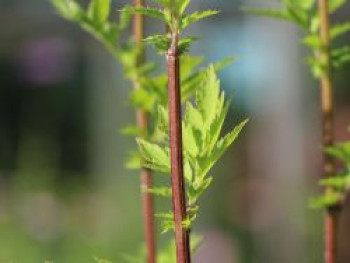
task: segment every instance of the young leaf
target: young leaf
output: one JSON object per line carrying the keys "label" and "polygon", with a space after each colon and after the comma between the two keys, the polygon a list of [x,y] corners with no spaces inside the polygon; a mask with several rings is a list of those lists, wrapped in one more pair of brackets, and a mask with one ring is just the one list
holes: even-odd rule
{"label": "young leaf", "polygon": [[108,17],[110,12],[110,8],[111,0],[91,0],[88,10],[87,15],[88,13],[88,17],[98,24],[102,24],[106,21]]}
{"label": "young leaf", "polygon": [[167,173],[171,172],[170,171],[170,162],[169,151],[168,149],[164,149],[159,146],[155,144],[150,143],[140,138],[137,139],[137,140],[142,157],[145,162],[143,165],[148,168]]}
{"label": "young leaf", "polygon": [[197,11],[191,14],[185,16],[181,19],[180,28],[182,30],[186,28],[197,21],[205,18],[211,16],[215,15],[219,13],[219,11],[215,10],[208,10],[200,12]]}

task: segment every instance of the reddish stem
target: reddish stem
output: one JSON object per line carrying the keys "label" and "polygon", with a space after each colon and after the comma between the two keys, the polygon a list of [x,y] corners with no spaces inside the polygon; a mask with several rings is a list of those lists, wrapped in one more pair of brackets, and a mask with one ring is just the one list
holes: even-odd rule
{"label": "reddish stem", "polygon": [[191,261],[189,239],[189,231],[182,225],[187,216],[186,211],[186,203],[185,186],[183,172],[182,132],[181,109],[180,76],[180,69],[178,49],[178,33],[172,33],[172,43],[167,53],[168,83],[169,116],[170,134],[171,166],[172,197],[174,216],[177,263],[190,263]]}
{"label": "reddish stem", "polygon": [[[142,193],[143,219],[145,240],[147,252],[147,263],[156,263],[156,241],[154,228],[154,208],[153,195],[145,190],[152,187],[152,175],[150,170],[143,168],[140,172],[141,187]],[[144,21],[143,16],[139,14],[134,14],[134,25],[133,30],[135,45],[141,46],[144,35]],[[137,126],[142,130],[148,130],[148,117],[146,112],[139,110],[136,112]],[[142,48],[138,60],[139,66],[144,60],[144,52]],[[139,7],[144,5],[144,0],[134,0],[135,7]],[[134,80],[134,88],[138,89],[142,88],[138,80]]]}
{"label": "reddish stem", "polygon": [[[321,103],[323,128],[322,126],[322,143],[324,148],[334,145],[334,129],[333,114],[334,110],[333,99],[333,90],[331,74],[330,45],[331,44],[330,31],[329,0],[318,0],[318,7],[320,22],[320,35],[322,43],[322,50],[319,55],[320,56],[320,60],[325,66],[325,71],[321,78]],[[337,263],[337,239],[339,215],[341,212],[341,207],[337,204],[336,206],[328,207],[326,211],[325,220],[325,263]],[[336,171],[334,158],[324,153],[323,158],[324,177],[334,176]],[[326,194],[333,192],[333,188],[328,186],[325,190]]]}

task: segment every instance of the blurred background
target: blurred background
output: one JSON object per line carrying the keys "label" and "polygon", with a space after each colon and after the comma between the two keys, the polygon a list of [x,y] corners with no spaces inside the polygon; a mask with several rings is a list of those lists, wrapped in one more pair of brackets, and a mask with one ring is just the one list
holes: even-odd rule
{"label": "blurred background", "polygon": [[[36,263],[48,260],[67,263],[92,262],[95,255],[120,263],[122,254],[135,254],[143,243],[138,173],[125,170],[124,163],[128,149],[135,146],[133,139],[125,137],[118,132],[122,127],[134,121],[134,115],[126,100],[131,85],[121,76],[121,69],[100,45],[78,27],[59,18],[48,0],[0,0],[0,262]],[[319,193],[316,182],[321,172],[319,98],[317,83],[313,79],[303,58],[306,52],[299,44],[300,31],[287,23],[245,15],[240,10],[240,6],[279,6],[272,0],[215,0],[193,0],[192,9],[219,8],[222,15],[201,21],[188,32],[202,37],[190,52],[196,55],[206,55],[207,63],[233,55],[239,56],[239,61],[221,71],[222,87],[235,98],[227,122],[228,128],[249,115],[250,123],[238,141],[213,170],[216,178],[213,185],[201,201],[201,210],[195,231],[204,235],[204,242],[194,261],[200,263],[296,263],[322,263],[322,212],[308,209],[308,199]],[[349,124],[350,111],[349,66],[335,75],[336,89],[336,128],[337,140],[349,139],[347,128]],[[340,262],[350,262],[350,250],[347,246],[350,227],[344,227],[350,219],[349,211],[345,211],[342,218]],[[350,15],[350,4],[335,16],[335,20],[346,20]],[[162,26],[149,20],[147,26],[149,32],[162,30]],[[112,2],[116,10],[129,1],[116,0]],[[171,235],[159,236],[161,247]],[[170,204],[157,202],[158,211]],[[160,60],[151,50],[147,57]]]}

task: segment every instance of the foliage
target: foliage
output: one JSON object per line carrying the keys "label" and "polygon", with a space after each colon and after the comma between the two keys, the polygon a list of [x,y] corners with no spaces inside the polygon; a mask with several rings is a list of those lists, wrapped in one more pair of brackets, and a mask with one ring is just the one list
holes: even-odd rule
{"label": "foliage", "polygon": [[[186,103],[185,117],[183,123],[184,170],[187,187],[188,212],[189,216],[184,225],[190,227],[196,217],[198,209],[198,200],[203,193],[210,185],[213,179],[208,173],[235,140],[243,128],[247,121],[245,121],[236,126],[231,132],[220,138],[222,128],[230,102],[225,100],[224,92],[220,91],[220,83],[216,75],[214,67],[211,65],[203,76],[201,84],[197,90],[195,97],[195,104],[190,102]],[[140,138],[138,140],[144,166],[162,173],[170,174],[170,161],[168,139],[165,135],[162,140],[157,144],[145,140]],[[162,113],[166,110],[159,105],[159,119],[161,124],[159,128],[163,134],[168,134],[168,116]],[[163,213],[158,215],[163,221],[163,230],[166,232],[174,227],[172,217],[172,213]],[[171,188],[162,186],[148,190],[155,194],[164,197],[171,197]]]}
{"label": "foliage", "polygon": [[350,188],[350,141],[349,141],[330,147],[325,150],[329,155],[335,158],[340,161],[343,165],[343,169],[334,176],[320,180],[320,185],[330,187],[334,190],[331,192],[327,192],[323,195],[311,201],[311,207],[315,208],[319,208],[330,207],[342,202],[344,199],[346,194]]}
{"label": "foliage", "polygon": [[[147,131],[141,130],[133,124],[123,129],[122,133],[138,137],[139,152],[133,152],[127,164],[129,168],[141,168],[141,166],[166,174],[170,173],[168,110],[167,77],[166,73],[154,74],[155,65],[151,63],[139,65],[137,59],[144,45],[135,46],[131,40],[124,42],[122,35],[128,27],[130,19],[133,14],[142,14],[163,21],[169,29],[169,33],[152,35],[145,39],[144,43],[154,47],[158,53],[165,54],[171,44],[171,33],[181,32],[197,21],[218,13],[214,10],[206,10],[201,12],[185,13],[191,0],[155,0],[162,8],[126,6],[120,10],[119,22],[110,22],[110,0],[92,0],[86,9],[73,0],[51,0],[62,17],[78,24],[97,39],[123,66],[125,75],[130,81],[138,83],[142,88],[130,91],[130,103],[138,110],[146,112],[150,115],[153,125]],[[220,83],[215,72],[233,62],[236,58],[228,58],[208,66],[200,66],[204,58],[191,56],[187,54],[192,43],[199,38],[190,36],[179,40],[179,48],[181,68],[181,83],[182,103],[186,109],[183,124],[184,158],[184,169],[186,188],[188,217],[183,225],[190,228],[197,215],[199,198],[210,185],[213,179],[209,173],[211,169],[237,138],[247,121],[241,123],[225,136],[220,137],[223,124],[229,108],[230,101],[225,100],[224,92],[220,90]],[[158,254],[159,262],[166,263],[175,263],[174,243],[170,243],[169,247]],[[171,188],[166,185],[143,190],[164,197],[171,197]],[[172,213],[157,214],[162,220],[164,232],[174,228],[173,217]],[[135,257],[124,257],[129,262],[144,262],[144,253],[142,249]],[[197,238],[193,238],[195,245],[199,243]],[[191,102],[194,98],[195,103]]]}
{"label": "foliage", "polygon": [[[281,0],[282,4],[282,9],[243,8],[244,10],[252,14],[278,19],[290,22],[296,25],[302,29],[304,33],[304,36],[301,42],[311,50],[311,54],[307,57],[307,61],[311,68],[314,76],[318,78],[324,74],[326,69],[330,67],[339,68],[350,62],[350,46],[342,46],[338,47],[334,43],[331,47],[330,54],[331,65],[327,65],[328,63],[324,56],[320,55],[324,53],[325,47],[323,47],[319,32],[320,28],[320,22],[317,8],[316,7],[316,0]],[[332,26],[330,34],[333,43],[338,39],[350,31],[350,22],[342,22]],[[329,0],[330,8],[330,15],[333,14],[346,3],[346,0]]]}

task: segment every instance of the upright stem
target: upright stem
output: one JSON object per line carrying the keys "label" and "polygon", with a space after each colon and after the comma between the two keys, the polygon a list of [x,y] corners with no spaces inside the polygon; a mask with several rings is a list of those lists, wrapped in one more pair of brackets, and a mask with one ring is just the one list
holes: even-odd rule
{"label": "upright stem", "polygon": [[[334,134],[333,113],[334,109],[333,102],[333,91],[331,73],[330,48],[331,41],[330,36],[330,27],[329,4],[329,0],[318,0],[318,6],[320,21],[320,34],[322,42],[322,50],[319,55],[320,57],[320,61],[325,65],[325,71],[321,78],[321,100],[323,129],[322,139],[323,147],[325,148],[334,145]],[[325,216],[325,263],[336,263],[337,259],[337,242],[338,222],[340,211],[340,206],[334,206],[332,207],[328,207]],[[323,161],[324,177],[334,176],[335,172],[335,162],[333,158],[326,154],[323,154]],[[330,187],[325,189],[326,193],[330,193],[334,190]]]}
{"label": "upright stem", "polygon": [[[156,241],[154,227],[154,212],[153,195],[144,189],[149,189],[152,185],[152,175],[150,170],[143,168],[140,172],[141,187],[142,193],[142,198],[144,229],[144,233],[147,251],[147,263],[156,263]],[[136,45],[141,46],[144,35],[144,22],[143,15],[139,14],[135,14],[134,17],[134,28],[133,26],[134,40]],[[139,110],[136,112],[137,126],[142,130],[148,130],[148,117],[146,112]],[[135,7],[143,6],[145,0],[134,0]],[[144,51],[142,50],[139,56],[138,64],[141,64],[144,60]],[[138,80],[134,80],[134,88],[138,89],[142,88]]]}
{"label": "upright stem", "polygon": [[177,263],[189,263],[191,262],[189,238],[189,230],[183,227],[183,223],[187,216],[186,205],[185,185],[184,181],[183,170],[182,132],[181,109],[180,77],[180,69],[178,47],[178,41],[179,37],[177,32],[172,32],[172,37],[171,46],[167,53],[168,83],[169,116],[170,134],[171,164],[172,197],[174,217],[175,227],[175,235],[176,247]]}

